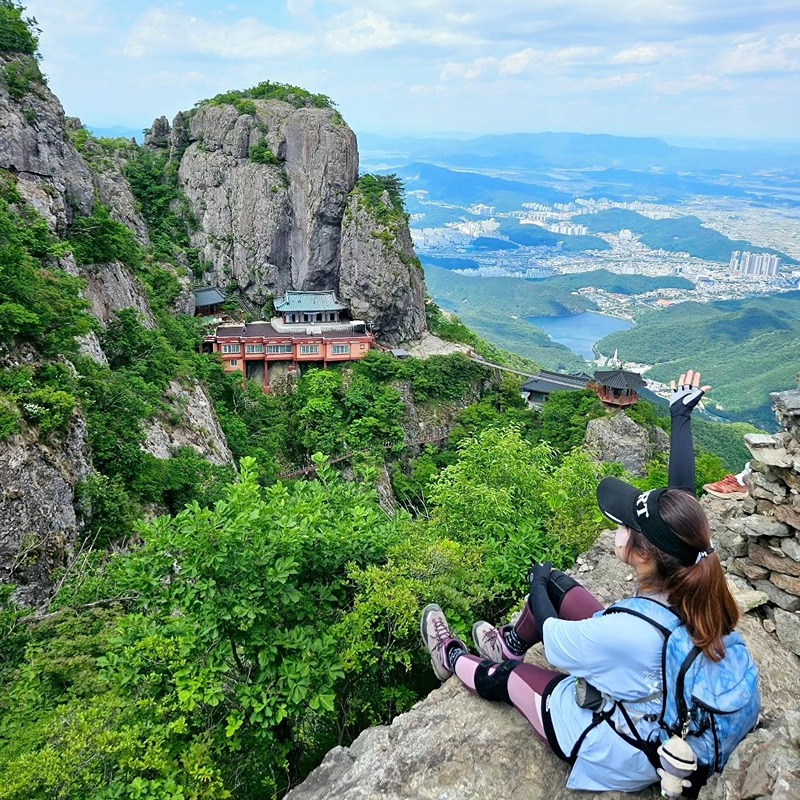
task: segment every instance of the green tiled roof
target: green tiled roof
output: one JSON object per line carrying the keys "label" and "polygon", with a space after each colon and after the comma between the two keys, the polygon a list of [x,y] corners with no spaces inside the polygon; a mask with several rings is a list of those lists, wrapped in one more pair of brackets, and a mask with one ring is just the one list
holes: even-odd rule
{"label": "green tiled roof", "polygon": [[347,306],[339,302],[336,298],[334,291],[287,291],[283,298],[276,298],[275,307],[279,313],[314,312],[344,310]]}

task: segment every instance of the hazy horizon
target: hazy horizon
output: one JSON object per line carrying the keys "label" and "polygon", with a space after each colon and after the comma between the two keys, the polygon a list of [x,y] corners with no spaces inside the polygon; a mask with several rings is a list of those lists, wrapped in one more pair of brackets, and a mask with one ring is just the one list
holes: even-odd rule
{"label": "hazy horizon", "polygon": [[425,131],[458,131],[472,136],[520,131],[601,132],[619,136],[691,137],[795,142],[800,128],[800,22],[794,0],[765,0],[760,4],[714,0],[674,0],[667,4],[626,0],[611,5],[592,0],[546,0],[535,7],[520,0],[485,6],[462,0],[411,0],[400,4],[383,0],[287,0],[266,4],[253,0],[217,4],[204,0],[125,4],[102,0],[22,0],[41,27],[42,68],[68,113],[100,128],[117,124],[136,129],[231,88],[243,89],[265,80],[294,84],[331,97],[355,131],[418,136]]}

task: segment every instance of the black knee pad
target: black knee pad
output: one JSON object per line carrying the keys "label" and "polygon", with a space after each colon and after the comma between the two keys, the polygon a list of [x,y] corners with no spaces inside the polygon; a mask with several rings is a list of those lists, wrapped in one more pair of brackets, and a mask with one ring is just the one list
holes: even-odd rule
{"label": "black knee pad", "polygon": [[548,583],[548,596],[557,612],[559,611],[564,596],[570,589],[581,585],[578,581],[558,570],[554,569],[551,572]]}
{"label": "black knee pad", "polygon": [[[516,661],[507,661],[497,664],[488,660],[484,660],[478,666],[475,673],[475,685],[477,694],[485,699],[504,702],[511,704],[507,686],[509,677],[514,668],[520,664]],[[495,666],[493,673],[489,675],[489,670]]]}

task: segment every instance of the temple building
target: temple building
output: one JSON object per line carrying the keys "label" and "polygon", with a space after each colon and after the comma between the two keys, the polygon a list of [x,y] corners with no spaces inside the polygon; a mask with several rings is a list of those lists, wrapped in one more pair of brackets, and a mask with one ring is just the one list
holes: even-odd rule
{"label": "temple building", "polygon": [[212,316],[218,316],[222,314],[222,305],[225,301],[225,296],[216,287],[210,286],[208,287],[201,287],[194,290],[195,310],[194,314],[201,317]]}
{"label": "temple building", "polygon": [[591,379],[587,374],[571,375],[546,370],[542,370],[531,378],[521,387],[521,395],[529,407],[540,407],[547,399],[550,393],[554,391],[573,391],[585,389]]}
{"label": "temple building", "polygon": [[639,374],[621,369],[616,369],[605,371],[596,371],[589,387],[597,391],[599,398],[604,404],[619,407],[631,406],[639,400],[637,390],[646,386],[645,381]]}
{"label": "temple building", "polygon": [[214,333],[204,337],[203,352],[219,354],[227,372],[242,372],[248,379],[261,381],[266,394],[276,379],[300,372],[301,366],[311,364],[325,368],[328,364],[361,359],[375,346],[375,339],[362,320],[343,320],[340,314],[348,308],[336,299],[334,292],[305,292],[291,291],[275,302],[276,310],[283,316],[268,321],[223,323],[217,326]]}
{"label": "temple building", "polygon": [[340,312],[347,310],[347,306],[338,301],[333,291],[287,291],[284,297],[276,299],[274,304],[277,312],[282,315],[284,324],[303,323],[339,323]]}

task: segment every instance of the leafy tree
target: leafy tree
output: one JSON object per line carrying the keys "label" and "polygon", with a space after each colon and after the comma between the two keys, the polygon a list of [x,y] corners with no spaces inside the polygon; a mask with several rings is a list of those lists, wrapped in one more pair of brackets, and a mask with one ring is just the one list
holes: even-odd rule
{"label": "leafy tree", "polygon": [[112,218],[107,207],[96,201],[92,215],[87,217],[76,217],[67,232],[67,238],[71,245],[78,264],[98,264],[119,261],[131,268],[137,268],[142,263],[142,252],[132,232],[126,226]]}
{"label": "leafy tree", "polygon": [[606,413],[596,394],[587,390],[580,391],[556,391],[551,393],[542,407],[540,437],[548,442],[560,452],[565,453],[582,444],[589,421],[602,416]]}
{"label": "leafy tree", "polygon": [[0,53],[19,53],[36,56],[38,47],[40,30],[34,17],[22,17],[26,8],[13,0],[0,0]]}

